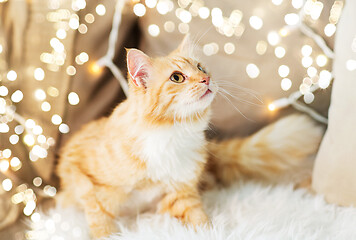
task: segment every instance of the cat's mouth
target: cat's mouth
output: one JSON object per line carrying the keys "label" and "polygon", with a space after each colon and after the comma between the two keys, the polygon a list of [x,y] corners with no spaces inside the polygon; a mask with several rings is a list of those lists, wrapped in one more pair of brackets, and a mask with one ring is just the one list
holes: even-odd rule
{"label": "cat's mouth", "polygon": [[202,99],[206,97],[206,96],[211,94],[212,92],[208,87],[207,91],[199,98]]}

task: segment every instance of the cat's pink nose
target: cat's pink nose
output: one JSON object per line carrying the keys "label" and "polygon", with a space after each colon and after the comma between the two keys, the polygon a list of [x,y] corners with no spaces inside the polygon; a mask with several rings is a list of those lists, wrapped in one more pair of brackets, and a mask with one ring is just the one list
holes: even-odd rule
{"label": "cat's pink nose", "polygon": [[206,83],[204,84],[209,85],[210,81],[210,77],[208,76],[206,77],[204,77],[202,81],[199,82],[202,83]]}

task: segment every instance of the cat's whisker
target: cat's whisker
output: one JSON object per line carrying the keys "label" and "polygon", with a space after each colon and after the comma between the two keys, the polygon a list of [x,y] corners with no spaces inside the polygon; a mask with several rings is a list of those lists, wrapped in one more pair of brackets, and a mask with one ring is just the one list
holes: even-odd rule
{"label": "cat's whisker", "polygon": [[258,92],[249,88],[244,87],[240,85],[235,82],[230,81],[232,80],[225,79],[221,77],[220,77],[216,79],[214,79],[217,84],[220,85],[222,84],[229,85],[231,86],[239,89],[250,93],[253,94],[257,95],[258,97],[259,93]]}
{"label": "cat's whisker", "polygon": [[264,107],[264,105],[262,104],[255,103],[239,97],[235,96],[229,92],[225,89],[221,87],[220,87],[219,91],[221,91],[225,93],[229,96],[240,102],[250,105],[260,107]]}
{"label": "cat's whisker", "polygon": [[235,109],[236,110],[246,119],[250,121],[255,122],[255,121],[249,118],[243,114],[241,110],[240,110],[232,103],[230,99],[221,92],[218,92],[221,96],[227,100]]}
{"label": "cat's whisker", "polygon": [[[235,95],[243,95],[248,97],[252,97],[258,101],[259,103],[264,104],[263,100],[255,93],[253,91],[249,91],[245,89],[241,88],[237,86],[233,86],[228,84],[222,83],[218,83],[219,88],[224,89],[226,91],[225,87],[231,89],[229,93],[231,94],[231,92],[236,92],[236,93],[237,94],[233,94],[236,98],[237,96]],[[239,91],[237,92],[235,91]]]}

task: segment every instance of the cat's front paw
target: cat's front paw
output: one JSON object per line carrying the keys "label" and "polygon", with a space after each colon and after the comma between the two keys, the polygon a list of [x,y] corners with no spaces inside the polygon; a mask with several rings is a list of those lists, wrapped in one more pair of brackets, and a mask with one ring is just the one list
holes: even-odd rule
{"label": "cat's front paw", "polygon": [[200,226],[210,226],[211,224],[208,217],[204,211],[201,209],[195,208],[188,211],[186,213],[182,219],[183,223],[188,224],[189,224],[195,227]]}
{"label": "cat's front paw", "polygon": [[92,224],[90,226],[90,230],[91,236],[95,239],[101,239],[119,231],[115,223],[113,222],[107,222],[104,224],[96,224],[98,225]]}

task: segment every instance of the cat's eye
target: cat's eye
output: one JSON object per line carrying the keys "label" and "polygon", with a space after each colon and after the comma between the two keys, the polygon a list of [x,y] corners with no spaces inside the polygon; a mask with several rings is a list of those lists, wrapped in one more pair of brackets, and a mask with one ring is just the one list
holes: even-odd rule
{"label": "cat's eye", "polygon": [[207,73],[205,69],[199,64],[198,63],[197,67],[199,70],[206,74]]}
{"label": "cat's eye", "polygon": [[182,83],[185,79],[185,78],[182,73],[176,72],[175,72],[170,76],[170,80],[177,83]]}

